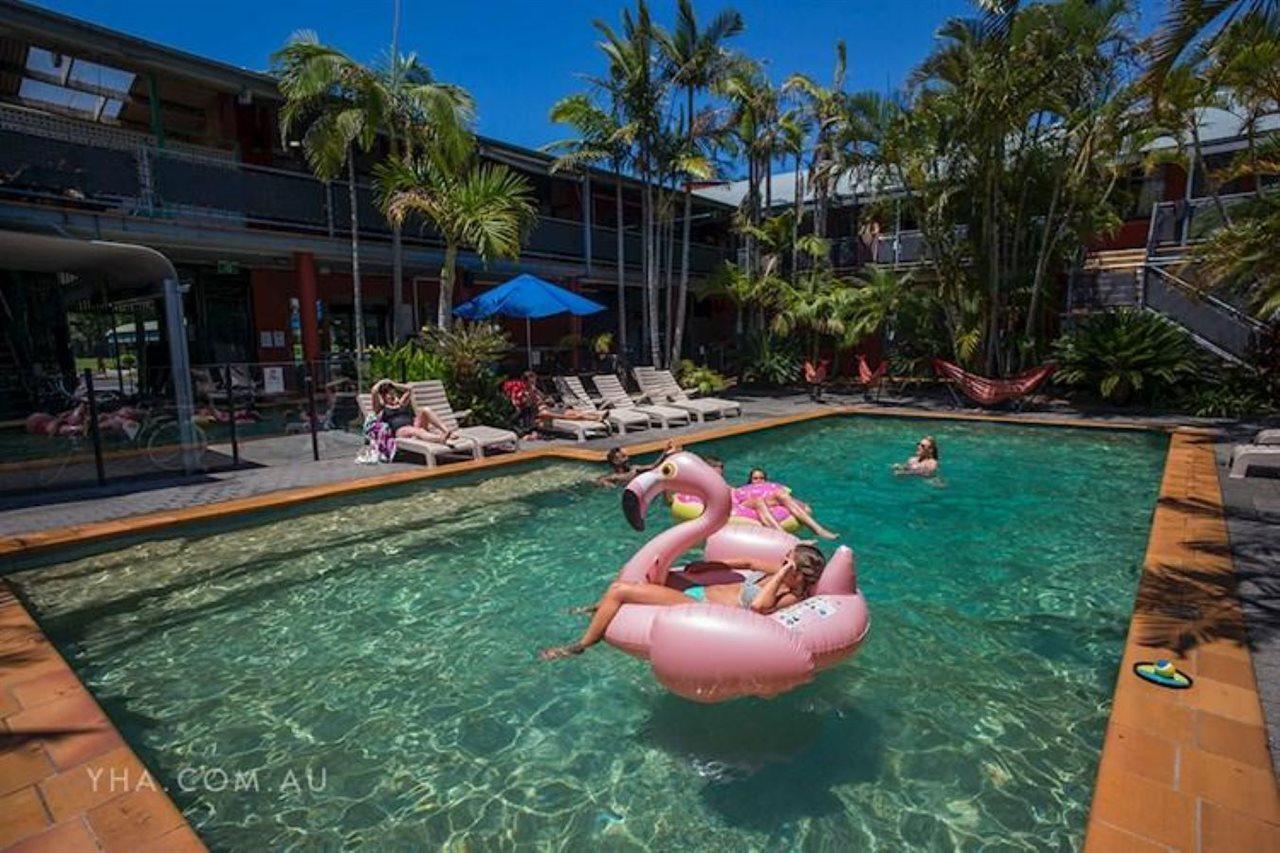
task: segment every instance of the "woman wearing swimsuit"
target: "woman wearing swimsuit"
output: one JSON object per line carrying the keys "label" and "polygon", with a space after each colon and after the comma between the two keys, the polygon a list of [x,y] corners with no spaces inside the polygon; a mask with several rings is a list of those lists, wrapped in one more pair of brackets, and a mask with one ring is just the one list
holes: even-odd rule
{"label": "woman wearing swimsuit", "polygon": [[710,585],[691,585],[683,591],[659,584],[619,582],[613,583],[595,607],[593,616],[582,637],[576,643],[544,649],[539,655],[545,660],[553,660],[579,654],[602,639],[609,625],[623,604],[642,604],[668,606],[705,602],[748,609],[765,615],[809,597],[825,566],[823,555],[813,546],[801,544],[796,546],[776,571],[764,578],[764,573],[757,572],[741,575],[743,581]]}
{"label": "woman wearing swimsuit", "polygon": [[[409,386],[395,383],[388,379],[384,379],[373,385],[371,400],[374,414],[389,427],[396,438],[409,438],[442,443],[447,443],[455,437],[455,430],[449,429],[427,406],[415,412],[411,402],[411,390]],[[404,393],[397,395],[398,390]]]}
{"label": "woman wearing swimsuit", "polygon": [[807,505],[791,496],[785,487],[768,481],[767,475],[762,469],[756,468],[750,472],[748,485],[734,489],[733,498],[735,506],[754,512],[762,524],[781,530],[781,524],[773,517],[772,506],[782,506],[798,521],[812,530],[820,537],[830,540],[836,539],[837,535],[827,529],[814,519]]}
{"label": "woman wearing swimsuit", "polygon": [[894,465],[894,472],[901,474],[911,474],[921,476],[933,476],[937,474],[939,465],[939,455],[936,440],[931,436],[926,436],[918,443],[915,454],[904,463],[898,463]]}

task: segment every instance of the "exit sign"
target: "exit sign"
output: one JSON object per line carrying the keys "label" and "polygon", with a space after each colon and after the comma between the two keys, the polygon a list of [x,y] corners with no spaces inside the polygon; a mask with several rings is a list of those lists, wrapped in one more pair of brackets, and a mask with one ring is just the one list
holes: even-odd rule
{"label": "exit sign", "polygon": [[239,262],[229,261],[217,261],[217,273],[221,275],[228,275],[237,274],[240,270]]}

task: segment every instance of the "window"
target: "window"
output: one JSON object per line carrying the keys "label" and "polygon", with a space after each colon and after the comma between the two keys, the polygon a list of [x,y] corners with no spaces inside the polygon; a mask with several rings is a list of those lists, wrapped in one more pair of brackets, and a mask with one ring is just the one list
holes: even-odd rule
{"label": "window", "polygon": [[18,98],[32,105],[50,108],[94,121],[116,122],[137,76],[130,72],[32,46],[28,50],[24,75],[19,86]]}

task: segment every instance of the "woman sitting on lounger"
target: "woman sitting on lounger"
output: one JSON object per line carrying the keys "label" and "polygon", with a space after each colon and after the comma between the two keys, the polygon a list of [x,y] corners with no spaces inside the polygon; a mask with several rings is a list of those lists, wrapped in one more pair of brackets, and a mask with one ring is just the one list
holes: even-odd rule
{"label": "woman sitting on lounger", "polygon": [[397,438],[408,438],[447,444],[455,435],[455,431],[448,428],[430,409],[425,407],[415,412],[411,400],[411,390],[409,386],[395,383],[386,378],[376,383],[372,389],[371,400],[374,414],[387,426]]}
{"label": "woman sitting on lounger", "polygon": [[[693,582],[682,591],[658,584],[614,582],[592,610],[594,614],[582,637],[573,644],[545,649],[540,656],[545,660],[553,660],[579,654],[602,639],[609,625],[624,603],[670,606],[703,602],[750,609],[759,613],[768,614],[809,597],[825,566],[825,560],[820,551],[810,545],[801,544],[796,546],[777,570],[766,578],[758,572],[742,576],[741,582],[700,585]],[[713,567],[703,564],[702,573]]]}
{"label": "woman sitting on lounger", "polygon": [[828,530],[814,519],[807,504],[794,498],[785,486],[769,481],[766,473],[757,467],[750,472],[748,484],[733,490],[734,506],[754,512],[761,524],[781,530],[781,525],[773,516],[772,507],[780,506],[786,509],[797,521],[813,530],[817,535],[825,539],[836,539],[836,534]]}

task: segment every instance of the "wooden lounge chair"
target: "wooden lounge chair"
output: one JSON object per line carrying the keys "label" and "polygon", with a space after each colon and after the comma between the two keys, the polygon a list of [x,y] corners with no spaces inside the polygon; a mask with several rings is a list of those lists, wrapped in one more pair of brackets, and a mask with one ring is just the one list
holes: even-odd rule
{"label": "wooden lounge chair", "polygon": [[650,367],[635,367],[633,372],[642,392],[656,404],[666,404],[689,411],[702,423],[707,416],[727,417],[738,415],[742,412],[739,404],[732,401],[715,398],[694,399],[682,388],[678,385],[670,371],[657,369]]}
{"label": "wooden lounge chair", "polygon": [[607,422],[613,425],[620,435],[625,435],[628,429],[637,430],[650,428],[650,419],[647,414],[631,409],[600,409],[588,394],[579,377],[575,375],[555,377],[555,382],[563,402],[568,406],[575,409],[598,412],[605,415]]}
{"label": "wooden lounge chair", "polygon": [[1056,365],[1048,364],[1029,370],[1006,379],[993,379],[970,373],[957,365],[935,357],[932,362],[936,375],[946,380],[957,408],[961,405],[955,393],[957,388],[969,399],[981,407],[993,407],[1013,400],[1019,410],[1038,388],[1056,369]]}
{"label": "wooden lounge chair", "polygon": [[[428,467],[435,467],[440,456],[463,454],[473,459],[481,456],[478,444],[468,438],[459,438],[448,445],[439,443],[410,438],[396,438],[396,458],[403,452],[419,455],[423,457]],[[371,394],[363,393],[357,397],[361,414],[367,417],[373,413]]]}
{"label": "wooden lounge chair", "polygon": [[691,417],[688,411],[670,406],[649,404],[641,405],[631,398],[616,375],[610,374],[603,374],[592,377],[593,383],[602,396],[605,406],[614,411],[637,412],[649,417],[650,422],[667,430],[672,424],[685,425],[689,424]]}
{"label": "wooden lounge chair", "polygon": [[451,407],[442,382],[438,380],[430,380],[409,383],[415,408],[429,408],[450,430],[455,430],[458,436],[472,440],[478,447],[480,456],[484,456],[486,450],[501,447],[508,447],[514,451],[520,450],[520,441],[518,435],[512,431],[484,425],[468,427],[459,427],[459,419],[469,414],[469,410],[455,412]]}
{"label": "wooden lounge chair", "polygon": [[1234,478],[1243,478],[1250,475],[1252,470],[1264,470],[1273,472],[1275,476],[1280,476],[1280,445],[1270,445],[1248,444],[1246,445],[1236,445],[1233,449],[1231,455],[1229,477]]}

